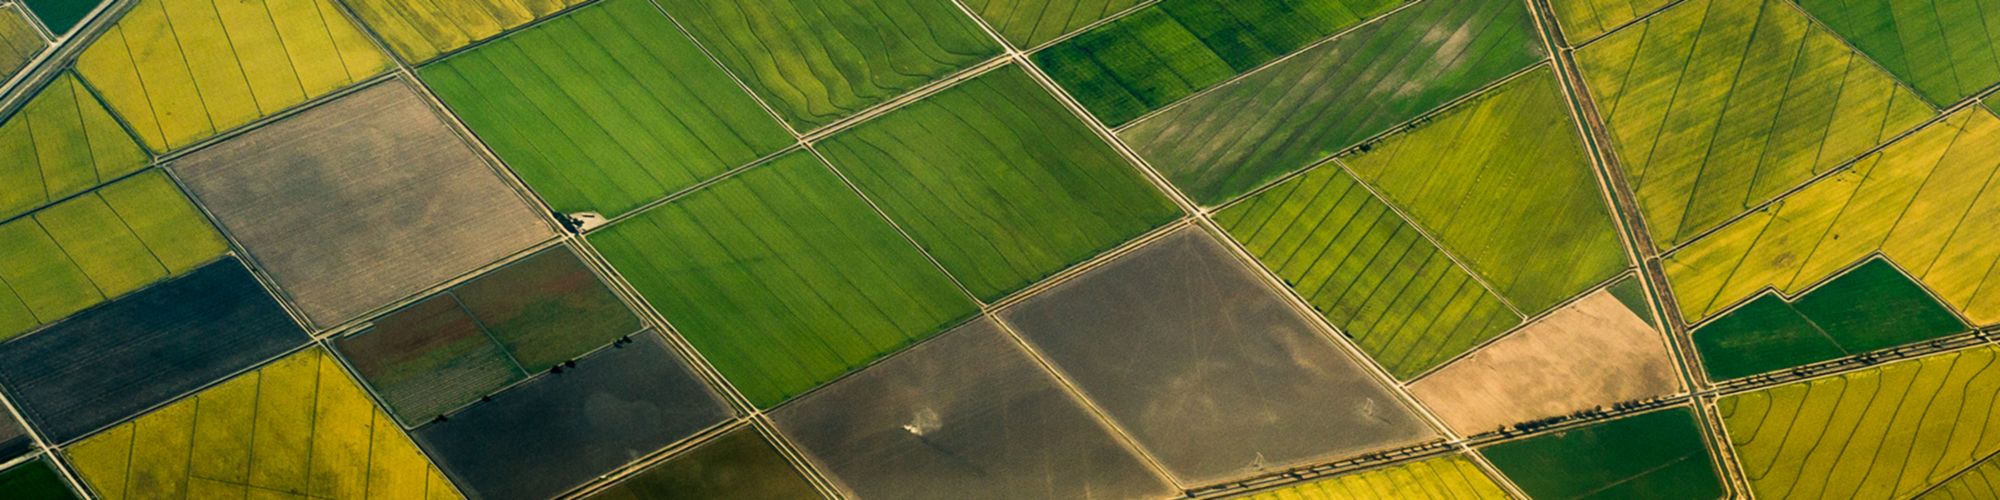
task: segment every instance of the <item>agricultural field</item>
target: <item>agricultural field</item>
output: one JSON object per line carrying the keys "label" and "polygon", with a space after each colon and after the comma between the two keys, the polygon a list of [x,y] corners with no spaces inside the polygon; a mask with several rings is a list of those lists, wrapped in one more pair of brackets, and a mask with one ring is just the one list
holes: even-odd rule
{"label": "agricultural field", "polygon": [[1525,3],[1475,0],[1425,0],[1401,10],[1127,126],[1118,133],[1124,141],[1200,205],[1219,205],[1290,172],[1297,171],[1525,68],[1543,58]]}
{"label": "agricultural field", "polygon": [[1940,0],[1922,4],[1887,0],[1800,0],[1799,5],[1936,106],[1945,107],[2000,82],[2000,45],[1988,19],[2000,15],[2000,6],[1976,0]]}
{"label": "agricultural field", "polygon": [[1675,0],[1547,0],[1568,42],[1577,45],[1581,45],[1648,14],[1672,4]]}
{"label": "agricultural field", "polygon": [[49,39],[44,38],[27,17],[27,12],[16,6],[0,5],[0,82],[12,77],[19,71],[24,68],[31,59],[39,54],[50,45]]}
{"label": "agricultural field", "polygon": [[1691,332],[1711,378],[1728,379],[1813,363],[1969,331],[1970,327],[1885,259],[1873,258],[1791,300],[1767,293]]}
{"label": "agricultural field", "polygon": [[2000,391],[2000,349],[1991,346],[1924,357],[1726,397],[1717,402],[1730,439],[1754,493],[1760,497],[1905,498],[1928,489],[1979,463],[2000,449],[2000,433],[1991,432],[2000,422],[2000,415],[1990,411]]}
{"label": "agricultural field", "polygon": [[794,129],[802,132],[823,126],[1000,54],[1001,46],[952,3],[929,0],[662,0],[657,2]]}
{"label": "agricultural field", "polygon": [[777,409],[770,415],[778,428],[835,478],[849,495],[858,498],[1081,498],[1095,495],[1113,498],[1166,498],[1175,490],[1102,426],[990,320],[976,320]]}
{"label": "agricultural field", "polygon": [[463,498],[418,449],[322,349],[310,348],[229,380],[72,445],[63,453],[95,495],[106,500],[161,497],[218,498],[256,493],[323,498],[364,498],[449,499]]}
{"label": "agricultural field", "polygon": [[1691,410],[1681,406],[1497,444],[1478,450],[1523,491],[1534,498],[1722,498],[1724,491]]}
{"label": "agricultural field", "polygon": [[1020,69],[1009,66],[968,81],[828,138],[816,147],[833,166],[844,173],[893,220],[981,300],[990,302],[1182,215],[1160,192],[1148,185],[1137,169],[1073,117]]}
{"label": "agricultural field", "polygon": [[1012,45],[1023,50],[1039,46],[1143,3],[1145,0],[966,0],[961,3],[977,14]]}
{"label": "agricultural field", "polygon": [[21,4],[38,18],[52,32],[59,36],[70,31],[87,15],[105,1],[101,0],[21,0]]}
{"label": "agricultural field", "polygon": [[175,150],[378,75],[392,66],[389,56],[376,47],[330,0],[276,0],[254,3],[211,0],[139,0],[103,35],[95,39],[76,60],[76,68],[151,151]]}
{"label": "agricultural field", "polygon": [[395,80],[380,83],[178,159],[168,165],[196,197],[318,329],[336,326],[451,278],[492,263],[553,237],[552,228],[423,102],[408,84]]}
{"label": "agricultural field", "polygon": [[4,220],[122,177],[146,166],[149,156],[119,126],[105,109],[72,74],[65,73],[35,93],[20,110],[0,122],[0,154],[10,159],[5,166],[0,166],[0,183],[11,187],[0,191],[0,220]]}
{"label": "agricultural field", "polygon": [[540,376],[440,421],[416,429],[412,434],[423,448],[469,497],[490,499],[555,497],[638,457],[651,453],[729,418],[730,410],[677,358],[658,334],[635,335],[630,343],[586,357],[560,373]]}
{"label": "agricultural field", "polygon": [[0,471],[0,490],[8,493],[9,497],[21,500],[65,500],[79,498],[46,460],[38,459],[19,464]]}
{"label": "agricultural field", "polygon": [[1611,136],[1611,145],[1638,200],[1653,240],[1665,248],[1684,244],[1742,212],[1839,165],[1921,122],[1936,112],[1917,95],[1783,0],[1690,0],[1575,51],[1576,59]]}
{"label": "agricultural field", "polygon": [[1161,0],[1035,54],[1033,60],[1105,125],[1115,127],[1305,47],[1318,40],[1393,9],[1399,2],[1392,0],[1260,0],[1236,2],[1212,0]]}
{"label": "agricultural field", "polygon": [[579,0],[352,0],[347,2],[357,16],[380,37],[385,44],[405,61],[416,63],[430,60],[440,55],[495,36],[586,1]]}
{"label": "agricultural field", "polygon": [[1000,312],[1000,316],[1099,407],[1184,483],[1206,483],[1282,470],[1296,465],[1425,442],[1437,436],[1378,380],[1370,380],[1361,363],[1340,350],[1252,274],[1250,269],[1200,228],[1184,228]]}
{"label": "agricultural field", "polygon": [[1916,497],[1927,500],[1936,500],[1977,499],[1992,498],[2000,494],[2000,460],[1989,458],[1965,470]]}
{"label": "agricultural field", "polygon": [[794,139],[686,37],[656,35],[676,31],[672,22],[645,0],[612,0],[592,5],[420,69],[418,74],[438,96],[558,213],[593,212],[612,218],[793,144]]}
{"label": "agricultural field", "polygon": [[822,498],[774,447],[754,430],[746,427],[729,432],[667,461],[640,472],[625,481],[590,495],[593,500],[695,500],[721,498],[745,498],[783,500],[808,500]]}
{"label": "agricultural field", "polygon": [[1376,499],[1419,500],[1428,499],[1508,499],[1504,490],[1469,460],[1458,455],[1411,462],[1309,482],[1263,492],[1249,496],[1246,500],[1353,500]]}

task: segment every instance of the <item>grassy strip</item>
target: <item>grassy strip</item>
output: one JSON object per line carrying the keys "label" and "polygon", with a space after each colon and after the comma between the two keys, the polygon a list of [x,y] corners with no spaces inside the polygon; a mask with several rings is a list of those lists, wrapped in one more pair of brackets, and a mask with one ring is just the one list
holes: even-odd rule
{"label": "grassy strip", "polygon": [[[349,4],[360,19],[382,37],[383,41],[406,61],[420,62],[485,39],[580,3],[585,0],[350,0]],[[670,28],[656,33],[666,37],[674,36]]]}
{"label": "grassy strip", "polygon": [[18,111],[0,124],[0,156],[10,159],[0,166],[0,184],[10,188],[0,190],[0,221],[39,206],[89,189],[145,166],[149,158],[130,135],[122,130],[105,109],[71,74],[65,73],[40,90]]}
{"label": "grassy strip", "polygon": [[1683,407],[1662,410],[1569,430],[1501,443],[1479,450],[1530,497],[1574,499],[1593,498],[1720,498],[1724,492],[1691,409]]}
{"label": "grassy strip", "polygon": [[1452,455],[1339,476],[1268,491],[1249,496],[1246,500],[1351,500],[1397,498],[1414,499],[1505,499],[1509,496],[1490,478],[1462,455]]}
{"label": "grassy strip", "polygon": [[1993,23],[2000,22],[2000,5],[1980,0],[1938,0],[1927,2],[1900,2],[1888,0],[1800,0],[1799,5],[1916,90],[1934,105],[1947,106],[2000,81],[2000,31],[1994,30]]}
{"label": "grassy strip", "polygon": [[1037,46],[1141,3],[1141,0],[966,0],[963,4],[977,13],[1013,45],[1024,50]]}

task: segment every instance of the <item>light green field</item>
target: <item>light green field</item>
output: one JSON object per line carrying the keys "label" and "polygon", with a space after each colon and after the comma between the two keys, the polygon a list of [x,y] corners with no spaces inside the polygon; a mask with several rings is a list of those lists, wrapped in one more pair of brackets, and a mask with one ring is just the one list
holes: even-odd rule
{"label": "light green field", "polygon": [[2000,348],[1982,348],[1907,360],[1854,372],[1725,397],[1717,403],[1738,458],[1756,496],[1763,498],[1906,498],[1946,479],[2000,450],[2000,412],[1991,411],[2000,393]]}
{"label": "light green field", "polygon": [[1420,500],[1505,499],[1509,496],[1491,479],[1469,460],[1459,454],[1402,464],[1305,483],[1248,496],[1245,500],[1362,500],[1367,499]]}
{"label": "light green field", "polygon": [[961,84],[829,138],[817,148],[963,284],[984,301],[992,301],[1171,220],[1181,213],[1133,167],[1017,67],[1007,67]]}
{"label": "light green field", "polygon": [[1692,322],[1710,316],[1771,286],[1790,296],[1879,251],[1978,326],[2000,322],[2000,246],[1995,243],[1989,221],[2000,220],[2000,196],[1983,196],[2000,186],[2000,121],[1983,108],[1967,108],[1862,160],[1852,168],[1815,183],[1666,256],[1662,262],[1684,315]]}
{"label": "light green field", "polygon": [[590,234],[589,240],[626,279],[740,391],[759,407],[768,407],[932,334],[977,311],[975,304],[859,197],[807,152],[796,152]]}
{"label": "light green field", "polygon": [[0,123],[0,156],[8,159],[0,162],[0,192],[0,221],[48,203],[89,189],[145,166],[149,159],[130,135],[120,128],[101,104],[71,74],[65,73],[39,91],[17,112]]}
{"label": "light green field", "polygon": [[[349,4],[361,20],[381,36],[386,44],[406,61],[420,62],[491,37],[578,4],[585,0],[349,0]],[[665,37],[676,37],[670,26],[666,31],[654,32]]]}
{"label": "light green field", "polygon": [[1391,374],[1405,381],[1498,335],[1523,320],[1461,267],[1343,170],[1329,166],[1292,179],[1215,214],[1213,219]]}
{"label": "light green field", "polygon": [[10,338],[94,305],[166,278],[189,271],[227,251],[222,238],[162,172],[156,169],[0,225],[0,292],[0,339]]}
{"label": "light green field", "polygon": [[1570,120],[1553,74],[1544,67],[1519,78],[1433,118],[1417,128],[1382,139],[1374,148],[1344,159],[1361,181],[1375,187],[1389,202],[1403,208],[1417,225],[1426,229],[1525,314],[1533,315],[1618,274],[1628,263],[1576,128]]}
{"label": "light green field", "polygon": [[1676,246],[1738,214],[1819,174],[1922,122],[1934,112],[1931,107],[1827,31],[1817,27],[1784,0],[1690,0],[1576,51],[1577,62],[1612,135],[1611,143],[1632,186],[1654,241],[1666,247]]}
{"label": "light green field", "polygon": [[1001,46],[951,3],[933,0],[660,0],[660,4],[792,126],[802,132],[837,120],[1001,53]]}
{"label": "light green field", "polygon": [[1581,44],[1673,2],[1673,0],[1547,0],[1564,31],[1565,38],[1572,44]]}
{"label": "light green field", "polygon": [[1927,2],[1884,0],[1800,0],[1799,5],[1936,105],[1947,106],[2000,81],[2000,37],[2000,4],[1982,0],[1935,0]]}
{"label": "light green field", "polygon": [[1142,0],[964,0],[963,4],[978,14],[1015,47],[1026,50],[1118,13],[1142,2]]}
{"label": "light green field", "polygon": [[592,211],[611,218],[792,144],[793,138],[687,38],[677,35],[673,23],[645,0],[614,0],[598,3],[422,68],[419,73],[440,98],[558,213]]}
{"label": "light green field", "polygon": [[219,0],[140,0],[76,59],[77,69],[153,151],[174,150],[376,75],[390,67],[390,60],[329,0],[272,0],[256,3]]}

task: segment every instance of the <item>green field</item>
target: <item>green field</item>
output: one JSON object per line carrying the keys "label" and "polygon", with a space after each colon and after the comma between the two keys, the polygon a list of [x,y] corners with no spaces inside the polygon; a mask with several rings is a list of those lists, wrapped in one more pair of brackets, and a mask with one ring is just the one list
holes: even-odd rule
{"label": "green field", "polygon": [[[362,21],[380,35],[385,43],[406,61],[421,62],[523,25],[585,1],[581,0],[352,0],[347,2]],[[671,38],[674,30],[670,28],[655,33]]]}
{"label": "green field", "polygon": [[0,123],[0,156],[9,159],[0,163],[0,184],[9,188],[0,190],[0,221],[45,204],[86,190],[144,167],[149,160],[148,156],[126,132],[122,130],[105,109],[71,74],[65,73],[40,90],[17,112]]}
{"label": "green field", "polygon": [[1314,163],[1541,60],[1541,50],[1525,2],[1472,0],[1427,0],[1391,15],[1134,124],[1118,134],[1152,165],[1201,205],[1215,205]]}
{"label": "green field", "polygon": [[99,5],[107,2],[86,0],[24,0],[20,2],[33,13],[55,34],[60,35],[66,33],[82,20],[88,13]]}
{"label": "green field", "polygon": [[94,305],[163,279],[189,271],[227,251],[223,239],[162,172],[156,169],[0,225],[0,292],[0,339],[10,338]]}
{"label": "green field", "polygon": [[17,500],[63,500],[79,498],[75,493],[71,491],[62,477],[45,460],[37,459],[32,461],[16,465],[0,472],[0,491],[5,491],[9,498]]}
{"label": "green field", "polygon": [[1790,302],[1769,293],[1693,331],[1693,337],[1711,378],[1728,379],[1902,345],[1968,331],[1969,327],[1885,259],[1874,258]]}
{"label": "green field", "polygon": [[1510,497],[1497,484],[1461,454],[1401,464],[1304,483],[1251,495],[1245,500],[1348,500],[1387,499],[1404,500],[1505,499]]}
{"label": "green field", "polygon": [[1565,38],[1572,44],[1581,44],[1651,12],[1671,4],[1674,0],[1548,0],[1549,5],[1564,31]]}
{"label": "green field", "polygon": [[1935,111],[1828,31],[1817,27],[1784,0],[1690,0],[1577,51],[1576,59],[1612,136],[1611,142],[1635,194],[1654,241],[1666,247],[1677,245],[1921,122]]}
{"label": "green field", "polygon": [[1008,67],[968,81],[829,138],[816,147],[978,298],[990,302],[1180,216],[1180,212],[1133,167],[1017,67]]}
{"label": "green field", "polygon": [[1095,22],[1099,21],[1139,4],[1144,0],[964,0],[962,4],[979,15],[1014,46],[1023,50],[1038,46]]}
{"label": "green field", "polygon": [[937,79],[1000,54],[1002,48],[952,3],[932,0],[660,0],[660,4],[792,126],[802,132],[833,122]]}
{"label": "green field", "polygon": [[1163,0],[1034,54],[1033,60],[1105,125],[1115,127],[1268,62],[1395,7],[1399,0]]}
{"label": "green field", "polygon": [[2000,412],[1991,411],[2000,393],[2000,348],[1986,347],[1897,362],[1854,372],[1726,397],[1717,402],[1738,458],[1755,494],[1763,498],[1905,498],[1943,481],[2000,450]]}
{"label": "green field", "polygon": [[1425,228],[1520,310],[1531,316],[1614,276],[1627,266],[1625,255],[1577,131],[1564,110],[1565,105],[1551,71],[1539,69],[1426,121],[1419,127],[1383,139],[1374,148],[1344,159],[1361,181],[1375,187],[1389,202],[1403,208],[1417,225]]}
{"label": "green field", "polygon": [[1946,106],[2000,82],[2000,37],[2000,6],[1985,0],[1934,0],[1927,2],[1884,0],[1799,0],[1799,5],[1937,106]]}
{"label": "green field", "polygon": [[591,234],[589,240],[622,275],[743,394],[760,407],[768,407],[936,332],[976,311],[976,305],[863,201],[811,155],[798,151]]}
{"label": "green field", "polygon": [[1542,499],[1619,498],[1720,498],[1724,493],[1691,410],[1685,407],[1662,410],[1591,425],[1498,444],[1479,450],[1526,494]]}
{"label": "green field", "polygon": [[1510,329],[1523,320],[1465,270],[1343,170],[1329,166],[1292,179],[1215,214],[1213,219],[1391,374],[1405,381]]}
{"label": "green field", "polygon": [[614,0],[598,3],[422,68],[419,73],[439,97],[556,211],[566,213],[593,211],[611,218],[792,144],[795,140],[689,40],[676,34],[673,23],[645,0]]}
{"label": "green field", "polygon": [[1793,295],[1878,251],[1978,326],[2000,321],[2000,247],[1981,223],[2000,219],[2000,196],[1983,196],[2000,184],[2000,120],[1980,107],[1963,110],[1860,161],[1854,167],[1817,182],[1666,256],[1663,265],[1684,315],[1695,322],[1769,288]]}

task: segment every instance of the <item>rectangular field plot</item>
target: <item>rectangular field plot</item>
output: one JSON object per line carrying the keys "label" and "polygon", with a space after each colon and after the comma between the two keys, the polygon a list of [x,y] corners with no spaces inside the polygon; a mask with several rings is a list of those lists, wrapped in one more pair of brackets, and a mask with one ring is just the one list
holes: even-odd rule
{"label": "rectangular field plot", "polygon": [[[403,59],[415,63],[429,60],[441,54],[487,39],[574,5],[581,4],[585,0],[353,0],[348,3],[360,19],[382,37],[383,41]],[[673,36],[671,30],[656,32],[663,36]]]}
{"label": "rectangular field plot", "polygon": [[22,4],[48,27],[50,31],[59,36],[68,32],[104,0],[22,0]]}
{"label": "rectangular field plot", "polygon": [[645,0],[613,0],[584,8],[420,69],[419,74],[446,104],[558,213],[595,212],[611,218],[794,143],[792,137],[686,37],[679,36],[673,23]]}
{"label": "rectangular field plot", "polygon": [[1340,168],[1321,168],[1292,179],[1215,214],[1213,219],[1393,376],[1409,379],[1518,325],[1523,319],[1405,220]]}
{"label": "rectangular field plot", "polygon": [[1118,440],[993,323],[982,319],[944,333],[939,337],[772,411],[772,420],[803,452],[831,474],[847,493],[857,498],[1162,498],[1174,495],[1174,487],[1151,471],[1133,451]]}
{"label": "rectangular field plot", "polygon": [[1342,159],[1362,182],[1373,186],[1391,203],[1399,207],[1522,312],[1531,316],[1610,278],[1627,266],[1624,251],[1579,136],[1563,109],[1565,104],[1550,70],[1537,69],[1411,129],[1383,139],[1375,148]]}
{"label": "rectangular field plot", "polygon": [[175,160],[170,168],[316,327],[328,328],[554,237],[551,229],[406,83],[392,79]]}
{"label": "rectangular field plot", "polygon": [[977,306],[862,199],[809,153],[795,152],[590,234],[589,239],[622,276],[748,398],[761,407],[770,406],[928,336],[976,312]]}
{"label": "rectangular field plot", "polygon": [[1572,44],[1582,44],[1654,11],[1672,4],[1674,0],[1549,0],[1548,3],[1561,26],[1566,39]]}
{"label": "rectangular field plot", "polygon": [[1201,205],[1217,205],[1291,171],[1296,171],[1530,65],[1544,57],[1526,5],[1521,2],[1474,0],[1426,0],[1387,16],[1129,126],[1118,134],[1152,165]]}
{"label": "rectangular field plot", "polygon": [[0,340],[13,338],[107,300],[116,298],[166,278],[182,275],[222,255],[227,249],[223,239],[164,174],[156,169],[0,224]]}
{"label": "rectangular field plot", "polygon": [[106,500],[153,498],[388,498],[423,500],[462,498],[403,433],[322,349],[310,348],[234,378],[70,446],[64,452],[89,488]]}
{"label": "rectangular field plot", "polygon": [[817,148],[962,283],[981,299],[990,302],[1175,218],[1181,214],[1128,163],[1018,68],[1006,66],[844,131],[820,143]]}
{"label": "rectangular field plot", "polygon": [[0,473],[0,491],[6,492],[9,498],[20,500],[66,500],[80,498],[66,483],[49,462],[44,459],[37,459],[10,467]]}
{"label": "rectangular field plot", "polygon": [[1720,499],[1724,493],[1692,410],[1682,406],[1492,445],[1479,451],[1523,491],[1533,498],[1608,499],[1647,498]]}
{"label": "rectangular field plot", "polygon": [[1654,241],[1664,246],[1675,246],[1923,121],[1934,112],[1924,101],[1783,0],[1689,0],[1576,51],[1577,62],[1611,134],[1611,144],[1634,191]]}
{"label": "rectangular field plot", "polygon": [[1764,294],[1690,332],[1708,373],[1714,379],[1729,379],[1808,364],[1970,331],[1954,314],[1885,259],[1873,258],[1791,301],[1774,294]]}
{"label": "rectangular field plot", "polygon": [[1662,262],[1684,315],[1691,321],[1714,315],[1771,287],[1791,297],[1879,251],[1977,326],[2000,323],[2000,247],[1994,244],[1990,221],[2000,220],[2000,196],[1984,196],[2000,185],[2000,122],[1983,108],[1970,107],[1860,160],[1854,167],[1807,186],[1668,255]]}
{"label": "rectangular field plot", "polygon": [[1121,12],[1143,2],[1143,0],[967,0],[961,3],[981,17],[1012,44],[1024,51]]}
{"label": "rectangular field plot", "polygon": [[778,452],[752,428],[744,426],[636,474],[617,484],[589,496],[593,500],[693,500],[722,499],[817,500],[823,497]]}
{"label": "rectangular field plot", "polygon": [[307,342],[307,337],[241,264],[232,258],[216,261],[194,271],[93,308],[33,334],[0,344],[0,378],[26,417],[55,442],[67,442]]}
{"label": "rectangular field plot", "polygon": [[78,71],[98,89],[113,111],[123,118],[153,151],[166,151],[182,147],[377,75],[390,67],[390,60],[329,0],[273,0],[253,3],[212,0],[139,0],[76,60]]}
{"label": "rectangular field plot", "polygon": [[565,247],[548,249],[376,320],[368,330],[335,340],[335,349],[382,398],[404,425],[418,425],[532,375],[641,330],[639,319]]}
{"label": "rectangular field plot", "polygon": [[1723,398],[1717,405],[1753,492],[1760,498],[1907,498],[1948,479],[2000,450],[2000,412],[1991,411],[2000,393],[2000,363],[1996,363],[1996,347],[1982,348],[1934,355]]}
{"label": "rectangular field plot", "polygon": [[694,34],[695,38],[797,130],[802,132],[822,126],[999,54],[1002,48],[952,3],[932,0],[663,0],[658,3]]}
{"label": "rectangular field plot", "polygon": [[1165,0],[1136,11],[1035,54],[1034,61],[1108,127],[1114,127],[1235,76],[1393,8],[1397,0]]}
{"label": "rectangular field plot", "polygon": [[1359,364],[1316,330],[1215,240],[1198,228],[1186,228],[1003,310],[1002,316],[1092,400],[1186,484],[1204,484],[1409,445],[1434,438],[1433,432]]}
{"label": "rectangular field plot", "polygon": [[729,418],[729,410],[672,352],[661,337],[650,333],[633,337],[633,342],[600,352],[559,373],[545,374],[450,417],[413,431],[417,440],[471,498],[551,498],[639,457],[651,453]]}
{"label": "rectangular field plot", "polygon": [[21,109],[0,123],[0,156],[9,159],[0,169],[0,184],[10,187],[0,191],[0,221],[89,189],[144,167],[149,157],[71,73],[64,73],[34,94]]}
{"label": "rectangular field plot", "polygon": [[11,7],[0,8],[0,82],[11,77],[34,57],[50,45],[50,41],[43,37],[28,18],[26,9]]}
{"label": "rectangular field plot", "polygon": [[1993,29],[2000,22],[2000,5],[1978,0],[1940,0],[1922,3],[1885,0],[1802,0],[1799,5],[1937,106],[1948,106],[2000,81],[2000,33]]}
{"label": "rectangular field plot", "polygon": [[1394,499],[1419,500],[1423,499],[1456,500],[1482,499],[1495,500],[1510,498],[1503,489],[1472,462],[1459,454],[1401,464],[1328,478],[1267,491],[1249,496],[1245,500],[1337,500]]}

